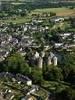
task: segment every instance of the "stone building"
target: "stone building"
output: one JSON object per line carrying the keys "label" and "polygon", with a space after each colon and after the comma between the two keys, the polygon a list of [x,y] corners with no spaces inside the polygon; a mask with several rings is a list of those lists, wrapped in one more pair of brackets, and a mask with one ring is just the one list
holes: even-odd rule
{"label": "stone building", "polygon": [[48,58],[47,64],[48,66],[52,64],[50,55]]}
{"label": "stone building", "polygon": [[54,66],[57,66],[57,57],[55,57],[57,56],[53,57],[53,62]]}
{"label": "stone building", "polygon": [[41,70],[43,66],[43,59],[44,58],[40,57],[38,59],[38,66]]}

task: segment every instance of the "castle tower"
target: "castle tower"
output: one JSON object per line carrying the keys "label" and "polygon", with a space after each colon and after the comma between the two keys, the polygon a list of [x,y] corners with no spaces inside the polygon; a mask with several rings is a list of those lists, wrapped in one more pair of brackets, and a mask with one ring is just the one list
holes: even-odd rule
{"label": "castle tower", "polygon": [[57,57],[55,55],[53,59],[54,66],[57,66]]}
{"label": "castle tower", "polygon": [[39,58],[39,53],[36,51],[34,55],[34,58],[37,59]]}
{"label": "castle tower", "polygon": [[49,56],[48,55],[47,65],[51,65],[53,63],[51,61],[51,57]]}
{"label": "castle tower", "polygon": [[41,57],[44,57],[45,56],[45,52],[43,50],[41,53]]}
{"label": "castle tower", "polygon": [[40,57],[38,59],[38,66],[41,70],[43,66],[43,59],[44,58]]}

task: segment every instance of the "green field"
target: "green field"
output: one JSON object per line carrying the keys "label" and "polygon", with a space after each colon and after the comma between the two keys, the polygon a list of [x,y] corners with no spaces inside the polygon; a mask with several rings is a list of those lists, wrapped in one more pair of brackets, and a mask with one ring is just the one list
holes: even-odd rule
{"label": "green field", "polygon": [[32,12],[27,15],[28,16],[21,17],[17,17],[15,20],[11,18],[4,20],[0,20],[0,22],[7,22],[10,23],[8,22],[19,23],[24,23],[30,21],[32,18],[32,16],[30,15],[35,14],[41,14],[45,12],[50,13],[51,12],[55,12],[57,16],[75,16],[75,9],[72,9],[63,7],[61,8],[50,8],[38,9],[31,11]]}
{"label": "green field", "polygon": [[32,10],[32,14],[40,14],[46,12],[52,12],[56,13],[57,16],[68,16],[75,15],[75,9],[65,8],[67,7],[63,7],[61,8],[47,8],[41,9],[37,9],[33,11]]}
{"label": "green field", "polygon": [[19,24],[17,23],[23,23],[28,22],[32,19],[30,18],[32,17],[26,16],[22,17],[18,17],[15,19],[11,18],[4,20],[0,20],[0,22],[8,23],[12,22],[15,23]]}

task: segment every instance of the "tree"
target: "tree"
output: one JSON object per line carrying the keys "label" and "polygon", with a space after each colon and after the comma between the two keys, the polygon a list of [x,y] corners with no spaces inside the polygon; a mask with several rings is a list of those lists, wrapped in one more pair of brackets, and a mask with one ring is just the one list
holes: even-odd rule
{"label": "tree", "polygon": [[61,68],[56,67],[52,66],[50,66],[50,69],[49,67],[45,74],[46,79],[50,81],[50,80],[57,81],[63,80],[63,77]]}
{"label": "tree", "polygon": [[5,70],[8,71],[18,73],[27,74],[25,75],[29,74],[29,67],[27,63],[25,61],[24,57],[22,57],[19,53],[15,53],[13,54],[7,58],[4,65],[8,68]]}
{"label": "tree", "polygon": [[32,69],[31,76],[32,79],[34,83],[42,84],[40,83],[44,80],[43,79],[42,71],[40,69],[36,68],[34,69]]}
{"label": "tree", "polygon": [[63,58],[63,62],[62,66],[64,78],[64,80],[71,83],[71,84],[75,83],[75,54],[65,54]]}
{"label": "tree", "polygon": [[56,13],[52,12],[50,12],[50,16],[53,17],[51,16],[56,16]]}
{"label": "tree", "polygon": [[74,22],[75,18],[70,17],[69,20],[71,25],[69,25],[73,28],[75,28],[75,20]]}
{"label": "tree", "polygon": [[59,93],[56,93],[55,97],[57,98],[54,100],[75,100],[75,93],[72,92],[74,91],[70,88],[67,88],[65,89]]}

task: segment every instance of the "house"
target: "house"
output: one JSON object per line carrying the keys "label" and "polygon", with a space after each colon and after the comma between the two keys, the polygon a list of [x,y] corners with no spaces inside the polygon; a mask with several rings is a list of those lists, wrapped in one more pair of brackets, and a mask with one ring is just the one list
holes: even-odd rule
{"label": "house", "polygon": [[43,20],[37,20],[35,19],[31,21],[35,24],[39,24],[43,23]]}
{"label": "house", "polygon": [[55,17],[50,20],[55,23],[56,23],[64,21],[64,18],[62,17]]}
{"label": "house", "polygon": [[21,83],[26,83],[26,85],[31,86],[32,84],[32,80],[31,80],[26,76],[20,74],[16,74],[16,80],[23,82]]}
{"label": "house", "polygon": [[59,48],[63,46],[63,43],[54,43],[54,46],[55,48]]}
{"label": "house", "polygon": [[67,39],[66,38],[72,35],[72,33],[68,33],[70,32],[66,33],[60,33],[57,35],[63,39]]}
{"label": "house", "polygon": [[37,100],[37,98],[31,95],[27,95],[26,97],[23,97],[19,100]]}

